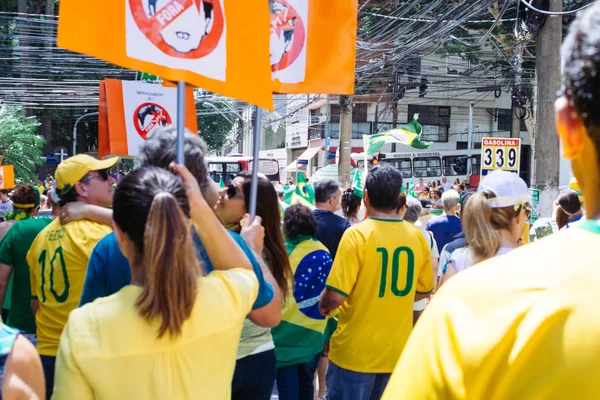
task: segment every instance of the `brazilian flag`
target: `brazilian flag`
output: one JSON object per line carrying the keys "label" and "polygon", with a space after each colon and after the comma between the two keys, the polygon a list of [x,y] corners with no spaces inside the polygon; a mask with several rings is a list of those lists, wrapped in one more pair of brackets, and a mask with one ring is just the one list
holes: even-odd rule
{"label": "brazilian flag", "polygon": [[367,157],[370,157],[378,153],[378,152],[386,143],[396,143],[406,145],[418,149],[428,149],[432,144],[432,142],[425,142],[421,141],[422,127],[418,122],[418,114],[414,114],[413,121],[401,127],[389,131],[371,135],[364,135],[365,148],[367,153]]}
{"label": "brazilian flag", "polygon": [[363,198],[364,187],[362,181],[361,175],[358,169],[356,169],[354,178],[352,184],[353,194],[358,197]]}
{"label": "brazilian flag", "polygon": [[290,290],[282,311],[282,320],[280,324],[271,330],[274,341],[278,367],[284,367],[308,362],[323,349],[325,337],[324,332],[327,325],[327,319],[319,313],[318,306],[333,262],[327,248],[320,242],[309,236],[286,239],[286,245],[293,274],[293,281],[288,283]]}
{"label": "brazilian flag", "polygon": [[284,194],[284,201],[291,205],[297,204],[301,204],[311,209],[315,209],[315,201],[314,188],[311,184],[307,182],[306,178],[303,173],[299,172],[297,174],[297,183],[296,187],[294,191],[290,191]]}

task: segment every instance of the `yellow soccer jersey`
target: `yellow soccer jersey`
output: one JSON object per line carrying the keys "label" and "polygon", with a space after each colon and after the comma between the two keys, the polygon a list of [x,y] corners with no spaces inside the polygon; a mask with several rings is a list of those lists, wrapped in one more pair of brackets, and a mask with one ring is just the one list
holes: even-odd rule
{"label": "yellow soccer jersey", "polygon": [[339,309],[339,323],[330,343],[330,359],[340,367],[358,372],[373,373],[392,373],[412,329],[415,292],[428,293],[433,289],[433,277],[429,247],[419,230],[407,222],[399,220],[381,220],[369,218],[347,230],[341,240],[331,272],[327,281],[327,287],[345,295],[347,299]]}
{"label": "yellow soccer jersey", "polygon": [[598,289],[600,285],[600,270],[598,262],[590,251],[600,244],[600,225],[595,221],[588,221],[579,228],[574,228],[548,237],[477,265],[459,274],[442,287],[420,319],[408,342],[384,395],[383,400],[413,399],[526,400],[557,399],[595,399],[599,397],[600,363],[600,312],[598,308]]}
{"label": "yellow soccer jersey", "polygon": [[37,350],[42,355],[55,356],[57,352],[60,336],[67,321],[70,312],[78,306],[84,283],[88,261],[94,247],[101,238],[112,231],[111,227],[88,221],[74,221],[62,226],[57,218],[45,228],[35,239],[27,255],[27,260],[30,270],[32,297],[39,299],[40,306],[36,315],[37,333]]}

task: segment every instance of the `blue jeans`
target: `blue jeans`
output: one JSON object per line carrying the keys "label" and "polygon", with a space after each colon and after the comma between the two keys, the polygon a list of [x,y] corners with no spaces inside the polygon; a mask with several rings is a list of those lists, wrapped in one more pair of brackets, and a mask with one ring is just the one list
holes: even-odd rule
{"label": "blue jeans", "polygon": [[233,378],[231,400],[237,400],[251,399],[260,400],[270,400],[272,391],[276,377],[276,357],[274,349],[257,354],[248,356],[241,359],[237,360]]}
{"label": "blue jeans", "polygon": [[385,389],[390,378],[391,374],[375,373],[364,373],[351,371],[340,367],[335,364],[330,360],[326,378],[327,388],[326,400],[379,400],[382,396]]}
{"label": "blue jeans", "polygon": [[56,357],[50,356],[40,355],[41,360],[45,379],[46,393],[46,399],[50,400],[53,392],[54,383],[55,369]]}
{"label": "blue jeans", "polygon": [[[314,359],[307,363],[277,368],[277,389],[279,396],[279,400],[314,400],[314,386],[313,381],[318,363]],[[320,357],[319,353],[314,357]]]}

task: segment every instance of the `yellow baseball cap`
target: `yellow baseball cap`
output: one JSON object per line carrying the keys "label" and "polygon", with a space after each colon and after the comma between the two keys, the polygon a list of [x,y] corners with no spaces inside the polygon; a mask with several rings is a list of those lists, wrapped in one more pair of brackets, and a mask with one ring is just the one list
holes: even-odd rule
{"label": "yellow baseball cap", "polygon": [[584,202],[584,198],[582,194],[581,189],[576,179],[577,178],[572,178],[569,184],[569,187],[573,190],[577,192],[580,202],[582,203]]}
{"label": "yellow baseball cap", "polygon": [[120,157],[114,157],[103,160],[99,160],[86,154],[81,154],[68,158],[61,162],[57,168],[55,175],[56,187],[60,194],[65,194],[90,171],[98,171],[108,169],[114,166],[118,161]]}

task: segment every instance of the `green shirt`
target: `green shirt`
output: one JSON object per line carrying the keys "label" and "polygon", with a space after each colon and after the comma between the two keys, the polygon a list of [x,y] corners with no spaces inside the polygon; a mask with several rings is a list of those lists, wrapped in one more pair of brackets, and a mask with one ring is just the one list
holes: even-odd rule
{"label": "green shirt", "polygon": [[52,218],[45,217],[41,218],[35,218],[19,221],[13,225],[4,237],[0,242],[0,263],[8,265],[13,267],[12,275],[14,278],[11,296],[11,309],[6,324],[25,332],[30,333],[36,333],[35,317],[30,306],[31,295],[31,291],[29,267],[26,260],[26,255],[37,235],[48,225],[52,222]]}

